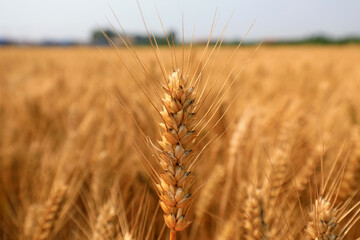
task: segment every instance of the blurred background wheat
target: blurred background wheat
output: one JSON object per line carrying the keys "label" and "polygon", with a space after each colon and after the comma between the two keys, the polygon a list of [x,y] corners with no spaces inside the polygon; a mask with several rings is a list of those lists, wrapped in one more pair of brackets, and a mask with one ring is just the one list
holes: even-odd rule
{"label": "blurred background wheat", "polygon": [[[85,238],[93,236],[101,214],[115,214],[106,221],[114,222],[114,233],[129,234],[136,239],[163,239],[164,224],[157,204],[158,200],[152,184],[140,160],[141,156],[132,147],[135,143],[143,149],[142,154],[149,159],[153,159],[132,120],[125,114],[111,90],[116,87],[142,129],[154,140],[158,135],[158,129],[153,110],[127,72],[122,70],[116,54],[110,49],[101,54],[97,50],[85,48],[71,49],[26,49],[9,48],[1,51],[2,86],[1,91],[1,228],[3,239],[18,239],[27,234],[33,235],[40,223],[49,200],[59,187],[67,189],[54,216],[55,223],[51,226],[54,238]],[[262,47],[243,73],[216,113],[215,122],[221,117],[236,94],[237,99],[213,130],[210,123],[203,145],[214,137],[219,138],[203,153],[201,165],[196,171],[198,191],[193,204],[194,222],[181,239],[191,236],[195,239],[251,239],[249,234],[260,236],[271,231],[296,239],[304,235],[312,202],[320,194],[321,178],[338,181],[340,191],[335,190],[334,197],[339,204],[350,197],[357,203],[359,164],[359,85],[360,70],[358,66],[360,49],[355,46],[340,47]],[[244,46],[234,60],[238,70],[254,49]],[[138,49],[146,64],[155,64],[151,49]],[[221,59],[227,59],[234,49],[223,47]],[[215,65],[213,74],[221,72],[222,65]],[[169,56],[169,49],[163,48],[164,57]],[[107,61],[108,57],[118,67],[114,68]],[[230,69],[226,69],[221,77],[225,79]],[[193,52],[195,59],[200,50],[195,48]],[[213,99],[218,92],[214,91],[208,99]],[[266,218],[273,218],[271,228]],[[352,232],[358,235],[356,224]],[[156,67],[153,74],[161,75]],[[110,203],[114,210],[105,209]],[[213,102],[207,101],[206,109]]]}

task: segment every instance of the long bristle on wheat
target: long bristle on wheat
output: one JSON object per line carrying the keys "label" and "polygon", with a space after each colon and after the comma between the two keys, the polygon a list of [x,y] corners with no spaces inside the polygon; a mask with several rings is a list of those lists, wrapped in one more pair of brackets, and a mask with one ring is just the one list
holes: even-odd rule
{"label": "long bristle on wheat", "polygon": [[164,122],[160,124],[162,131],[159,143],[162,149],[159,155],[159,159],[162,172],[159,176],[159,183],[157,187],[159,191],[160,199],[160,205],[164,212],[164,219],[166,224],[170,230],[171,239],[175,239],[176,231],[182,231],[191,224],[191,220],[187,220],[186,215],[189,206],[192,200],[189,189],[194,178],[188,168],[193,158],[193,151],[192,147],[196,136],[194,128],[195,122],[195,97],[194,88],[189,86],[179,70],[172,73],[169,78],[166,86],[164,86],[165,96],[162,100],[163,105],[163,109],[160,113]]}

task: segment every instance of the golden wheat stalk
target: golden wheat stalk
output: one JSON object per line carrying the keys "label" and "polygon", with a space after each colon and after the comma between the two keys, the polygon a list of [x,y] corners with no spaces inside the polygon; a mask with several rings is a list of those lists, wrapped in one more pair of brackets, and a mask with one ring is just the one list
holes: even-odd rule
{"label": "golden wheat stalk", "polygon": [[164,219],[166,224],[170,230],[170,239],[176,239],[176,232],[181,231],[188,227],[192,221],[185,218],[192,200],[191,193],[189,193],[189,189],[194,179],[190,171],[188,171],[189,164],[194,157],[192,146],[196,136],[194,128],[195,122],[195,97],[194,88],[189,86],[179,70],[172,73],[169,78],[166,86],[164,86],[165,96],[162,100],[163,104],[163,109],[160,113],[164,122],[160,124],[162,131],[162,136],[159,142],[162,149],[159,155],[160,164],[162,172],[159,176],[159,183],[157,187],[159,191],[160,199],[160,205],[164,212]]}

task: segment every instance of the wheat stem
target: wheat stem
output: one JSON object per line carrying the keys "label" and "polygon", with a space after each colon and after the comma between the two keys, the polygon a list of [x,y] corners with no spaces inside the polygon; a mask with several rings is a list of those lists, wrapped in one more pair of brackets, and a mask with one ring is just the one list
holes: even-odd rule
{"label": "wheat stem", "polygon": [[176,240],[176,231],[172,230],[170,232],[170,240]]}

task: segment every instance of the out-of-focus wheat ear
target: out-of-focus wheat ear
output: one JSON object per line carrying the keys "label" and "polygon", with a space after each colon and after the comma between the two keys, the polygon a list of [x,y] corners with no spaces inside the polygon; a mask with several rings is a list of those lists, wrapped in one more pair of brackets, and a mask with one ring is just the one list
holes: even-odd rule
{"label": "out-of-focus wheat ear", "polygon": [[247,189],[247,197],[244,203],[244,218],[243,223],[244,235],[244,239],[249,240],[259,240],[265,238],[264,231],[264,224],[263,214],[264,212],[263,207],[263,203],[261,199],[261,193],[260,189],[256,189],[254,186],[250,185]]}
{"label": "out-of-focus wheat ear", "polygon": [[66,199],[66,195],[68,188],[68,186],[64,184],[59,182],[59,183],[55,184],[54,188],[45,204],[42,216],[40,216],[40,222],[35,235],[33,239],[36,240],[41,240],[48,239],[51,235],[57,220],[62,209],[64,203]]}
{"label": "out-of-focus wheat ear", "polygon": [[214,197],[216,188],[221,180],[223,179],[224,173],[224,167],[220,164],[216,165],[211,175],[211,179],[209,181],[204,187],[199,196],[198,199],[195,209],[195,219],[191,229],[190,239],[196,239],[195,237],[197,233],[197,231],[201,223],[205,213],[208,211],[209,207],[211,204]]}
{"label": "out-of-focus wheat ear", "polygon": [[[305,164],[294,178],[293,181],[295,185],[297,192],[297,193],[301,193],[303,191],[307,188],[310,181],[312,175],[314,174],[316,166],[318,162],[315,156],[313,158],[312,156],[303,164]],[[293,193],[294,193],[294,191],[290,192]]]}
{"label": "out-of-focus wheat ear", "polygon": [[353,192],[359,191],[360,189],[359,187],[360,183],[360,140],[359,129],[355,128],[352,133],[352,139],[351,137],[352,146],[352,150],[347,163],[342,182],[340,187],[338,199],[339,201],[343,201],[355,193]]}
{"label": "out-of-focus wheat ear", "polygon": [[239,185],[236,190],[237,191],[235,205],[234,211],[232,214],[236,215],[236,220],[235,218],[236,223],[235,227],[236,231],[236,235],[240,236],[240,239],[243,239],[244,233],[245,233],[244,228],[244,220],[245,222],[244,213],[244,209],[245,207],[244,202],[246,201],[247,195],[247,188],[246,184],[242,183],[237,184]]}
{"label": "out-of-focus wheat ear", "polygon": [[237,123],[230,140],[229,148],[228,152],[229,156],[226,168],[226,178],[223,192],[221,196],[220,207],[220,214],[219,212],[220,218],[224,216],[226,211],[226,207],[229,200],[229,194],[230,194],[233,181],[233,175],[236,163],[237,158],[237,154],[240,150],[239,148],[242,146],[245,140],[251,124],[253,117],[252,113],[247,112]]}
{"label": "out-of-focus wheat ear", "polygon": [[116,222],[117,218],[115,206],[114,205],[112,199],[110,199],[105,203],[100,211],[96,221],[96,223],[93,231],[92,240],[111,240],[115,239],[116,233]]}
{"label": "out-of-focus wheat ear", "polygon": [[[292,189],[289,190],[286,196],[288,201],[292,206],[297,205],[301,214],[302,218],[306,221],[306,214],[303,208],[302,198],[309,195],[311,191],[308,191],[311,184],[311,181],[314,176],[316,172],[315,170],[319,162],[318,156],[310,156],[307,161],[304,161],[303,165],[299,171],[295,174],[291,180],[292,181],[291,185]],[[290,227],[293,227],[294,225],[290,223]],[[294,218],[290,216],[290,220]]]}
{"label": "out-of-focus wheat ear", "polygon": [[338,225],[339,224],[338,219],[338,209],[334,208],[332,203],[323,197],[318,197],[315,201],[310,211],[309,215],[310,219],[306,227],[307,238],[305,239],[312,240],[327,239],[331,240],[332,239],[336,239],[339,237],[337,233]]}
{"label": "out-of-focus wheat ear", "polygon": [[271,228],[277,217],[274,209],[281,209],[275,207],[279,199],[283,194],[283,185],[286,184],[288,175],[289,175],[290,163],[289,157],[292,145],[291,140],[291,132],[293,125],[290,123],[286,123],[286,124],[281,131],[278,142],[279,142],[278,146],[275,150],[274,154],[270,158],[271,163],[269,179],[265,179],[264,188],[265,193],[269,196],[265,199],[264,206],[266,213],[266,222],[269,228]]}
{"label": "out-of-focus wheat ear", "polygon": [[26,213],[24,224],[23,234],[25,239],[31,239],[33,238],[34,230],[35,229],[39,226],[40,222],[40,218],[43,214],[43,210],[44,210],[43,206],[38,204],[33,204],[29,206]]}

